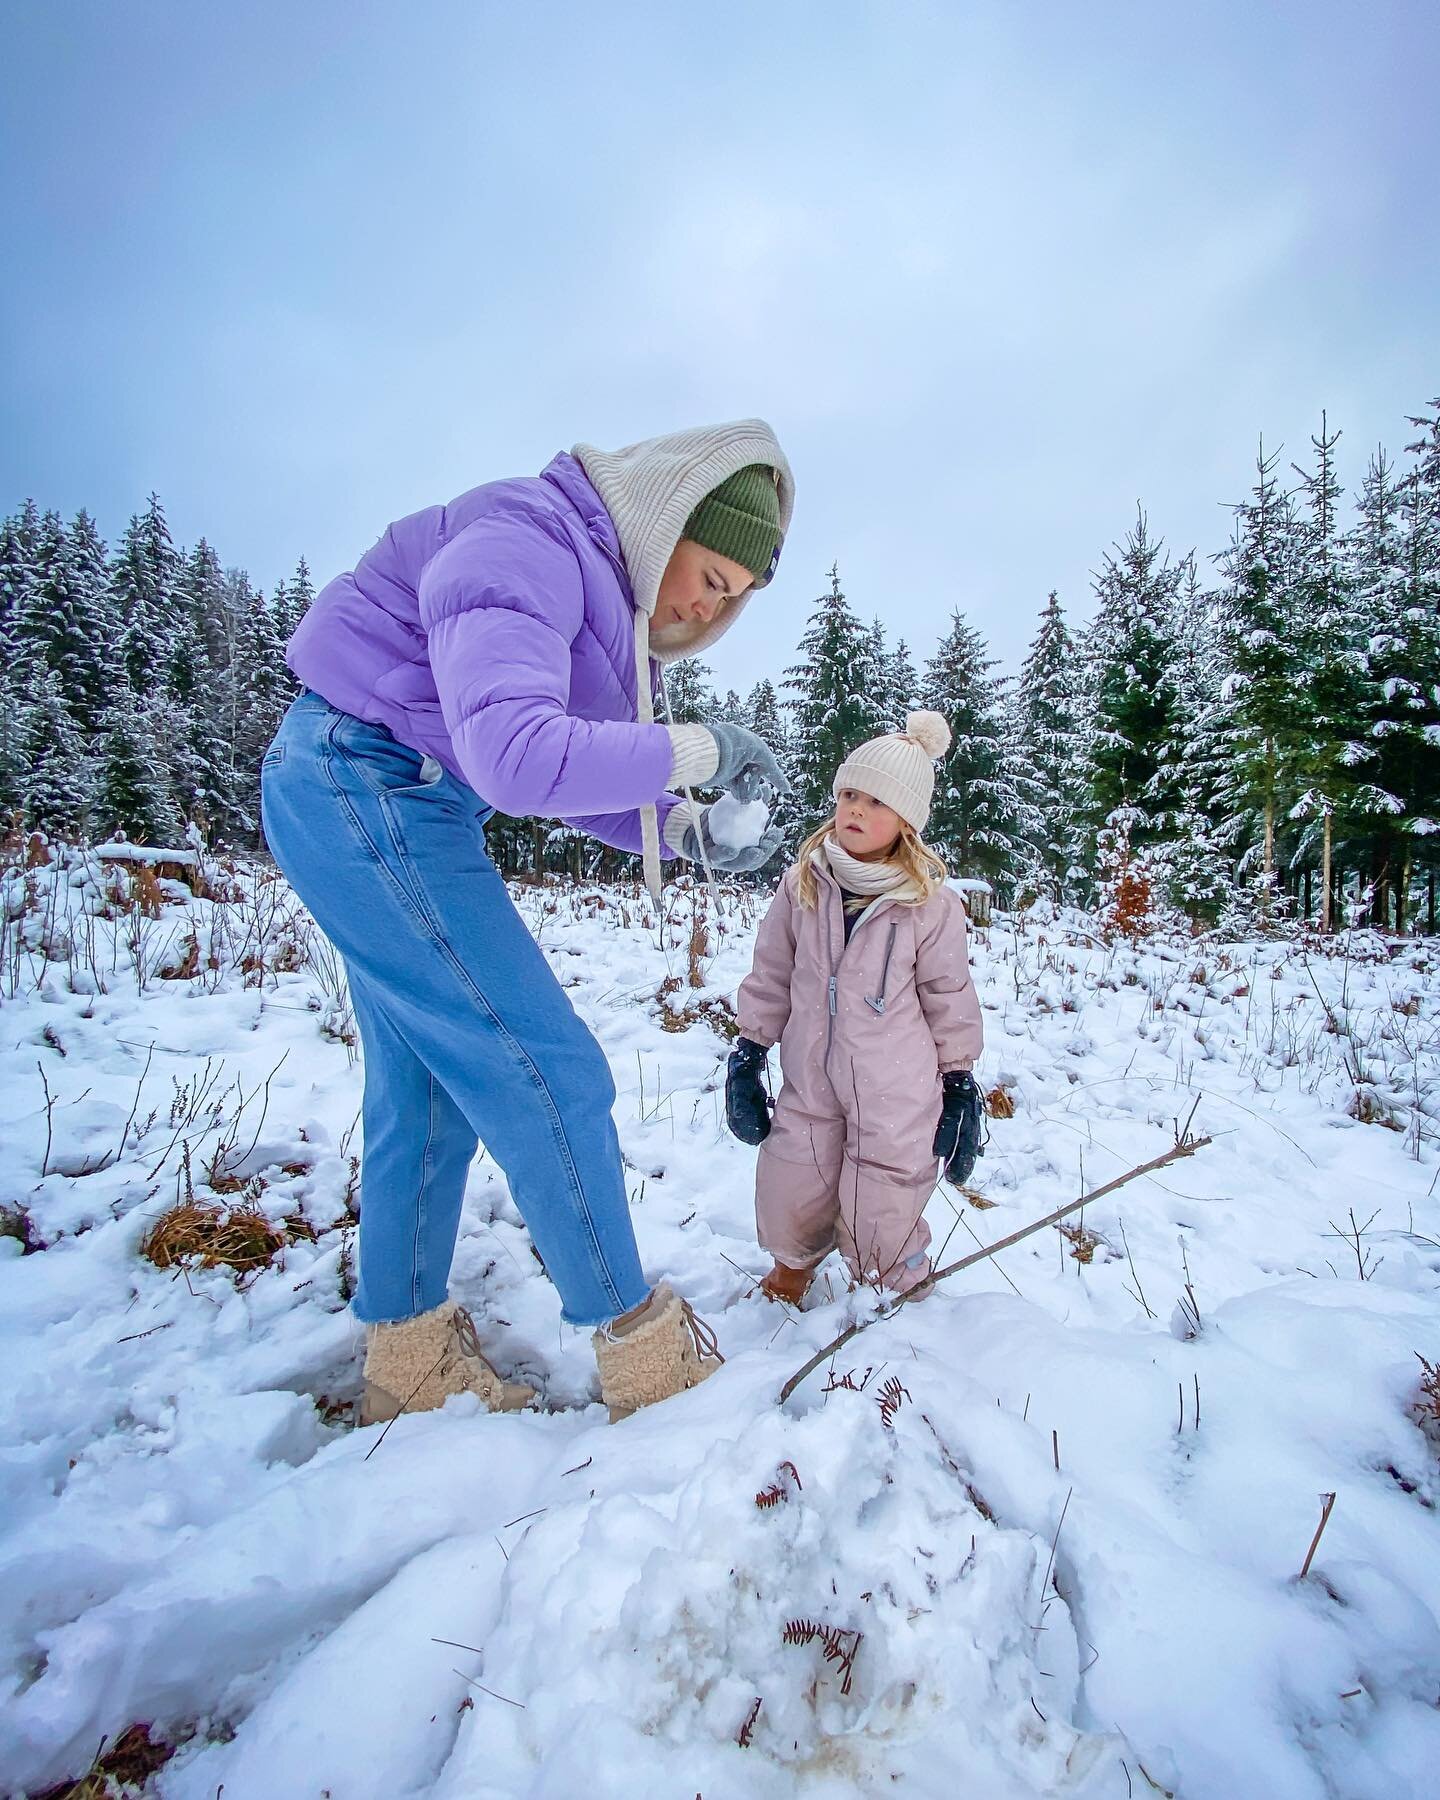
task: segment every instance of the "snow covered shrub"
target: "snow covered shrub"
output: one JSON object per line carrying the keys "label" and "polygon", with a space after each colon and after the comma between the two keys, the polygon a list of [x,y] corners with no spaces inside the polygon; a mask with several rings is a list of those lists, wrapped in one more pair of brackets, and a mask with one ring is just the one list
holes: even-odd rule
{"label": "snow covered shrub", "polygon": [[328,939],[318,929],[311,932],[305,942],[306,965],[318,982],[319,992],[310,996],[309,1004],[320,1016],[320,1030],[322,1035],[344,1046],[352,1054],[358,1043],[358,1031],[343,961]]}
{"label": "snow covered shrub", "polygon": [[1440,1451],[1440,1365],[1433,1364],[1417,1351],[1416,1355],[1422,1370],[1416,1398],[1412,1406],[1412,1413],[1422,1430],[1435,1448]]}
{"label": "snow covered shrub", "polygon": [[1234,886],[1217,919],[1214,934],[1218,939],[1228,941],[1251,941],[1292,935],[1294,927],[1289,917],[1289,898],[1278,892],[1274,875],[1259,874]]}

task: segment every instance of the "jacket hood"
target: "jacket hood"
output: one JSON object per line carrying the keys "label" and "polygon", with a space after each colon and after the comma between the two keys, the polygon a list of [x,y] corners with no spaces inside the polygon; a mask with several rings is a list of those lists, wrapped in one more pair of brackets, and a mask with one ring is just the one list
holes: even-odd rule
{"label": "jacket hood", "polygon": [[[794,484],[789,464],[771,427],[761,419],[748,419],[673,433],[607,452],[586,444],[575,445],[573,453],[613,520],[633,591],[637,612],[652,620],[663,572],[692,512],[701,500],[731,475],[755,463],[774,469],[778,488],[780,540],[782,544],[793,514]],[[664,664],[699,653],[717,641],[735,622],[759,582],[722,604],[712,620],[648,629],[648,653]]]}

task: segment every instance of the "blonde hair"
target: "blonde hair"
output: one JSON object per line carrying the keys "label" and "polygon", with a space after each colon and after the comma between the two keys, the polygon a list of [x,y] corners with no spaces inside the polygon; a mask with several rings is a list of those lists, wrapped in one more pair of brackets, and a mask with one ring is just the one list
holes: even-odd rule
{"label": "blonde hair", "polygon": [[[941,857],[925,843],[914,826],[902,818],[898,838],[883,860],[901,869],[911,884],[915,903],[923,903],[941,888],[948,878],[948,871]],[[799,904],[812,911],[818,905],[818,884],[813,858],[833,831],[835,820],[833,815],[802,843],[794,866]]]}

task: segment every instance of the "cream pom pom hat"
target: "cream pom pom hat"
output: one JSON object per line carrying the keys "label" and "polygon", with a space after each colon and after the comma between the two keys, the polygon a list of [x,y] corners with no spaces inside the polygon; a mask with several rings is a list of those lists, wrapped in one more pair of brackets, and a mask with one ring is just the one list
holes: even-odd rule
{"label": "cream pom pom hat", "polygon": [[888,806],[922,834],[928,821],[934,789],[934,762],[945,754],[951,744],[951,729],[941,714],[932,711],[909,712],[904,732],[875,737],[852,752],[835,775],[833,790],[836,799],[846,787],[865,793]]}

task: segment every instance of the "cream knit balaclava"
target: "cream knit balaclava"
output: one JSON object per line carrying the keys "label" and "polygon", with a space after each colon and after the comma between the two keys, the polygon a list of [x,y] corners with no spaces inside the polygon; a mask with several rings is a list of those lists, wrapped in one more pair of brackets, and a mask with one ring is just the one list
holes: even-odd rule
{"label": "cream knit balaclava", "polygon": [[[732,627],[754,589],[723,602],[711,621],[654,629],[651,623],[662,575],[689,519],[704,498],[740,471],[759,464],[773,471],[778,500],[779,540],[782,544],[793,513],[794,485],[789,465],[771,427],[761,419],[748,419],[670,434],[607,452],[586,444],[576,445],[572,452],[601,499],[615,527],[635,600],[635,650],[638,718],[643,724],[654,721],[650,659],[665,663],[701,653]],[[658,900],[660,888],[659,840],[655,806],[641,807],[643,860],[646,883]]]}
{"label": "cream knit balaclava", "polygon": [[945,754],[951,743],[951,729],[942,715],[929,710],[908,713],[905,731],[877,737],[861,745],[845,760],[835,777],[832,790],[836,798],[846,788],[858,790],[888,806],[921,833],[928,822],[934,787],[934,762]]}

